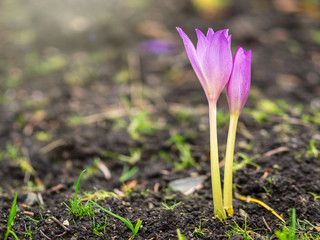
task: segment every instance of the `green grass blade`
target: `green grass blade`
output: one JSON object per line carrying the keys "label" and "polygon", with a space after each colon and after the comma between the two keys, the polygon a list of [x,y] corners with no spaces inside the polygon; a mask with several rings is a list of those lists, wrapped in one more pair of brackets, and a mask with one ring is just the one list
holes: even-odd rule
{"label": "green grass blade", "polygon": [[7,225],[7,229],[4,239],[5,240],[8,238],[10,232],[16,239],[18,239],[13,231],[11,231],[11,227],[13,224],[17,210],[18,208],[16,204],[17,198],[17,193],[15,193],[14,199],[12,204],[8,220]]}
{"label": "green grass blade", "polygon": [[132,224],[129,220],[122,217],[107,210],[95,202],[91,200],[88,200],[92,203],[98,207],[105,212],[120,220],[134,233],[135,229]]}
{"label": "green grass blade", "polygon": [[181,234],[180,229],[177,229],[178,240],[186,240],[186,237],[185,236]]}
{"label": "green grass blade", "polygon": [[77,197],[78,191],[80,185],[80,181],[82,177],[83,173],[84,174],[86,170],[87,169],[83,170],[79,176],[78,181],[77,181],[75,190],[74,203],[77,203],[77,199],[78,201]]}
{"label": "green grass blade", "polygon": [[20,240],[19,239],[15,233],[11,230],[10,231],[10,232],[14,237],[16,240]]}
{"label": "green grass blade", "polygon": [[288,239],[291,240],[295,240],[296,238],[296,215],[294,207],[291,212],[291,221],[289,235]]}
{"label": "green grass blade", "polygon": [[142,223],[142,222],[139,218],[136,225],[137,226],[135,226],[133,235],[131,239],[133,240],[136,234],[137,234]]}

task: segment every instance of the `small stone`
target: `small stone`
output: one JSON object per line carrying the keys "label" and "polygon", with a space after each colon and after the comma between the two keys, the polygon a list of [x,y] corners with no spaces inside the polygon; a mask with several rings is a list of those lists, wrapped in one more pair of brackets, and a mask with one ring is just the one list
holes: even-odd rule
{"label": "small stone", "polygon": [[70,225],[68,220],[64,220],[63,223],[64,226],[69,226]]}
{"label": "small stone", "polygon": [[153,205],[150,201],[148,204],[148,208],[151,209],[155,208],[154,207],[154,203]]}
{"label": "small stone", "polygon": [[26,194],[26,199],[25,197],[24,203],[29,206],[33,206],[34,205],[38,202],[38,198],[36,194],[34,193],[30,193]]}
{"label": "small stone", "polygon": [[186,195],[188,195],[192,193],[196,190],[201,188],[203,183],[206,178],[206,176],[201,176],[197,177],[191,177],[180,179],[175,180],[170,182],[169,185],[169,187],[173,188],[173,189],[181,192]]}

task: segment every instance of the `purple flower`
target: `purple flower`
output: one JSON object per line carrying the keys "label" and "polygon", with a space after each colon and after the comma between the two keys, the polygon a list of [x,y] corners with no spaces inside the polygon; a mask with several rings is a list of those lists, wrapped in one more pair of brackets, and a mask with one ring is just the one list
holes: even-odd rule
{"label": "purple flower", "polygon": [[193,44],[186,34],[184,33],[182,29],[177,27],[178,32],[183,40],[188,57],[193,68],[203,88],[209,103],[212,102],[216,103],[223,89],[229,80],[232,69],[231,37],[228,33],[227,29],[215,32],[209,27],[206,37],[199,29],[195,30],[198,38],[197,47],[195,48]]}
{"label": "purple flower", "polygon": [[249,92],[250,88],[251,76],[251,50],[245,52],[244,48],[239,47],[234,57],[233,62],[233,67],[229,82],[228,83],[226,89],[227,96],[229,104],[230,113],[240,115],[241,112],[246,102]]}

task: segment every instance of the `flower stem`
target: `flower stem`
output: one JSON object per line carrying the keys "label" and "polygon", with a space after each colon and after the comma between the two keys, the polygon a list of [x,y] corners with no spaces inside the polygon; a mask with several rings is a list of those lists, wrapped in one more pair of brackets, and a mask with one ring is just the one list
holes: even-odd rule
{"label": "flower stem", "polygon": [[209,103],[209,113],[210,135],[210,157],[211,173],[212,189],[214,209],[214,215],[220,219],[224,219],[226,217],[225,212],[223,207],[222,194],[220,175],[219,163],[218,146],[217,134],[216,111],[216,103]]}
{"label": "flower stem", "polygon": [[231,114],[230,117],[230,121],[229,126],[227,143],[226,152],[225,162],[224,179],[224,187],[223,191],[224,195],[224,208],[229,215],[233,216],[234,213],[232,203],[232,177],[233,173],[232,169],[233,167],[234,147],[236,136],[236,134],[237,124],[239,116],[238,114]]}

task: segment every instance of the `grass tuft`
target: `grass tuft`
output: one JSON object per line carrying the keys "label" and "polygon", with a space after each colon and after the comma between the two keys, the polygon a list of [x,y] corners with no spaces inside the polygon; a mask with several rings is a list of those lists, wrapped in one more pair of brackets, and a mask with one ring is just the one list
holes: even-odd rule
{"label": "grass tuft", "polygon": [[80,185],[80,181],[82,177],[86,170],[83,170],[80,175],[76,184],[74,200],[70,199],[69,198],[70,206],[68,206],[65,202],[65,204],[67,207],[69,214],[75,214],[83,217],[84,216],[92,215],[94,214],[94,210],[92,207],[92,206],[88,200],[84,205],[82,202],[82,197],[78,198],[78,190]]}

